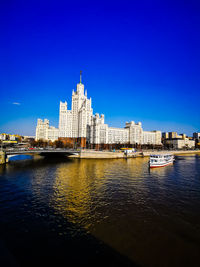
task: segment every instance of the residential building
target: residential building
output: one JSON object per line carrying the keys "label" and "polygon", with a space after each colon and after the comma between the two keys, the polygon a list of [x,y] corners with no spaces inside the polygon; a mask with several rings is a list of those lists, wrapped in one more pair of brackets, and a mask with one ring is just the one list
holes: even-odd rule
{"label": "residential building", "polygon": [[195,146],[196,148],[200,148],[200,132],[197,132],[193,133],[193,138],[195,142]]}
{"label": "residential building", "polygon": [[142,144],[150,144],[161,145],[161,131],[143,131],[143,140]]}
{"label": "residential building", "polygon": [[2,140],[3,141],[8,139],[8,135],[6,133],[2,133],[1,135],[0,133],[0,140]]}
{"label": "residential building", "polygon": [[169,132],[168,135],[169,133],[169,137],[167,138],[172,139],[177,138],[177,132]]}
{"label": "residential building", "polygon": [[59,132],[58,128],[52,127],[54,126],[49,126],[49,120],[45,119],[44,118],[44,122],[42,119],[38,119],[37,123],[36,132],[36,141],[40,140],[47,141],[53,141],[57,140],[59,136]]}
{"label": "residential building", "polygon": [[49,126],[49,121],[46,119],[43,121],[39,118],[36,129],[36,140],[40,139],[53,141],[59,138],[66,139],[65,141],[72,144],[79,143],[82,147],[86,147],[86,144],[100,145],[101,144],[130,144],[134,145],[141,144],[150,144],[161,145],[161,131],[143,131],[141,122],[136,123],[133,121],[126,123],[124,128],[109,127],[105,122],[104,113],[99,116],[98,112],[93,116],[92,99],[87,97],[87,93],[82,82],[82,73],[80,73],[80,82],[77,84],[76,91],[72,91],[71,109],[69,109],[67,102],[60,102],[59,123],[59,129]]}
{"label": "residential building", "polygon": [[189,138],[184,138],[186,139],[170,139],[166,140],[166,145],[170,146],[169,147],[169,148],[178,149],[190,148],[190,149],[195,147],[195,141],[193,140],[189,140]]}
{"label": "residential building", "polygon": [[200,140],[200,132],[197,132],[193,133],[193,139],[197,139]]}
{"label": "residential building", "polygon": [[164,139],[168,139],[169,137],[169,133],[167,132],[163,132],[162,135],[163,140]]}
{"label": "residential building", "polygon": [[120,128],[108,127],[108,125],[104,123],[104,117],[103,113],[99,118],[99,114],[95,114],[95,115],[92,121],[92,125],[90,127],[90,143],[93,144],[130,144],[134,145],[139,144],[150,144],[161,145],[161,132],[159,131],[143,131],[141,122],[135,123],[134,121],[128,122],[126,122],[126,124],[124,128]]}
{"label": "residential building", "polygon": [[14,141],[18,140],[17,139],[17,136],[15,135],[9,135],[9,140]]}
{"label": "residential building", "polygon": [[59,137],[78,138],[84,138],[86,143],[86,136],[89,142],[89,137],[87,133],[88,126],[90,126],[92,122],[93,114],[93,110],[91,104],[91,98],[87,98],[87,90],[84,90],[84,86],[82,83],[82,75],[80,72],[80,81],[77,85],[77,89],[76,91],[72,90],[72,96],[71,109],[70,111],[67,107],[67,102],[60,102],[59,128]]}
{"label": "residential building", "polygon": [[10,142],[17,141],[15,142],[21,141],[22,137],[20,135],[16,134],[9,134],[3,133],[1,134],[0,135],[0,140],[1,140],[8,143]]}

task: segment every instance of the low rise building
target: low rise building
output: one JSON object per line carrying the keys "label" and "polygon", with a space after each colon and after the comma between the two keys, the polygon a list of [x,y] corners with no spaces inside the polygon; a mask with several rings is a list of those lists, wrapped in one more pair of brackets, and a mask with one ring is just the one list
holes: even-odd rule
{"label": "low rise building", "polygon": [[17,139],[17,136],[15,135],[9,135],[9,140],[14,141],[18,140]]}
{"label": "low rise building", "polygon": [[200,140],[200,132],[197,132],[193,133],[193,139],[197,139]]}
{"label": "low rise building", "polygon": [[20,142],[22,138],[22,136],[17,134],[9,134],[4,133],[0,134],[0,140],[4,141],[2,142],[7,142],[7,143],[15,141],[18,142]]}
{"label": "low rise building", "polygon": [[164,139],[168,139],[169,137],[169,133],[167,132],[163,132],[162,135],[163,140]]}
{"label": "low rise building", "polygon": [[6,133],[2,133],[1,135],[0,133],[0,140],[4,141],[8,139],[8,135]]}
{"label": "low rise building", "polygon": [[180,136],[182,139],[186,139],[187,138],[186,134],[180,134]]}
{"label": "low rise building", "polygon": [[174,138],[176,139],[170,139],[166,140],[166,146],[167,144],[169,148],[176,149],[191,149],[195,147],[195,141],[193,140],[189,140],[189,138],[180,139]]}
{"label": "low rise building", "polygon": [[196,148],[200,148],[200,132],[197,132],[193,133],[193,138],[195,142],[195,146]]}
{"label": "low rise building", "polygon": [[177,138],[177,134],[178,136],[177,132],[169,132],[168,134],[168,138],[171,139]]}
{"label": "low rise building", "polygon": [[165,133],[167,132],[163,133],[162,134],[162,141],[165,148],[178,149],[187,148],[191,148],[195,147],[195,144],[193,138],[185,136],[187,135],[183,133],[178,135],[177,132],[173,132]]}
{"label": "low rise building", "polygon": [[179,136],[177,132],[170,132],[168,133],[163,133],[162,137],[164,137],[166,139],[181,139],[186,137],[186,134],[180,134]]}

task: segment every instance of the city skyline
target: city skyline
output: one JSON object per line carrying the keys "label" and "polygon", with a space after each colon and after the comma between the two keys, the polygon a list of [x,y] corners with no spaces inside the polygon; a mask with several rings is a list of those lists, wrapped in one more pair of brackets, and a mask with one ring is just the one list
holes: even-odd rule
{"label": "city skyline", "polygon": [[200,130],[200,124],[198,107],[200,94],[199,89],[199,53],[200,39],[199,30],[200,22],[198,14],[200,6],[195,1],[189,4],[180,2],[164,4],[155,2],[151,5],[146,2],[139,3],[127,1],[123,2],[112,2],[95,5],[87,1],[74,4],[67,4],[62,1],[56,4],[52,1],[48,2],[44,1],[38,5],[31,2],[20,1],[16,3],[7,3],[1,4],[1,23],[3,30],[1,37],[0,52],[1,59],[0,68],[1,77],[0,81],[1,95],[0,99],[1,111],[3,115],[0,119],[0,132],[18,133],[24,135],[35,135],[35,129],[38,118],[49,118],[51,125],[58,126],[58,105],[60,101],[69,101],[72,90],[79,81],[79,71],[83,69],[83,81],[90,97],[95,100],[93,104],[94,113],[99,111],[105,114],[105,120],[110,126],[123,127],[126,121],[141,121],[145,130],[175,131],[189,135]]}

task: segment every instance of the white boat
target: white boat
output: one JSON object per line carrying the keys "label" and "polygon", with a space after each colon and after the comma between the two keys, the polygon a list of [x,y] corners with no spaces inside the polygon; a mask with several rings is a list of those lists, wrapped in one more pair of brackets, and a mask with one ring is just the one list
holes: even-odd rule
{"label": "white boat", "polygon": [[174,155],[170,154],[151,154],[150,157],[149,163],[149,167],[152,168],[163,167],[168,165],[173,164],[174,160]]}

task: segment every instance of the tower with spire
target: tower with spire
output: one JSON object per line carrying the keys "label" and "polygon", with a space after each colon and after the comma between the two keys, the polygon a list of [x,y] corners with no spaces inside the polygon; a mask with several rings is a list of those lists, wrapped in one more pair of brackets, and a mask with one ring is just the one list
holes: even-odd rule
{"label": "tower with spire", "polygon": [[80,138],[87,138],[87,129],[90,124],[91,126],[91,123],[93,115],[93,110],[91,104],[91,97],[89,100],[87,97],[87,91],[84,92],[84,85],[82,82],[82,71],[80,71],[80,81],[77,85],[76,91],[72,90],[72,95],[71,110],[67,110],[67,102],[60,102],[60,108],[59,125],[60,135],[61,137]]}

